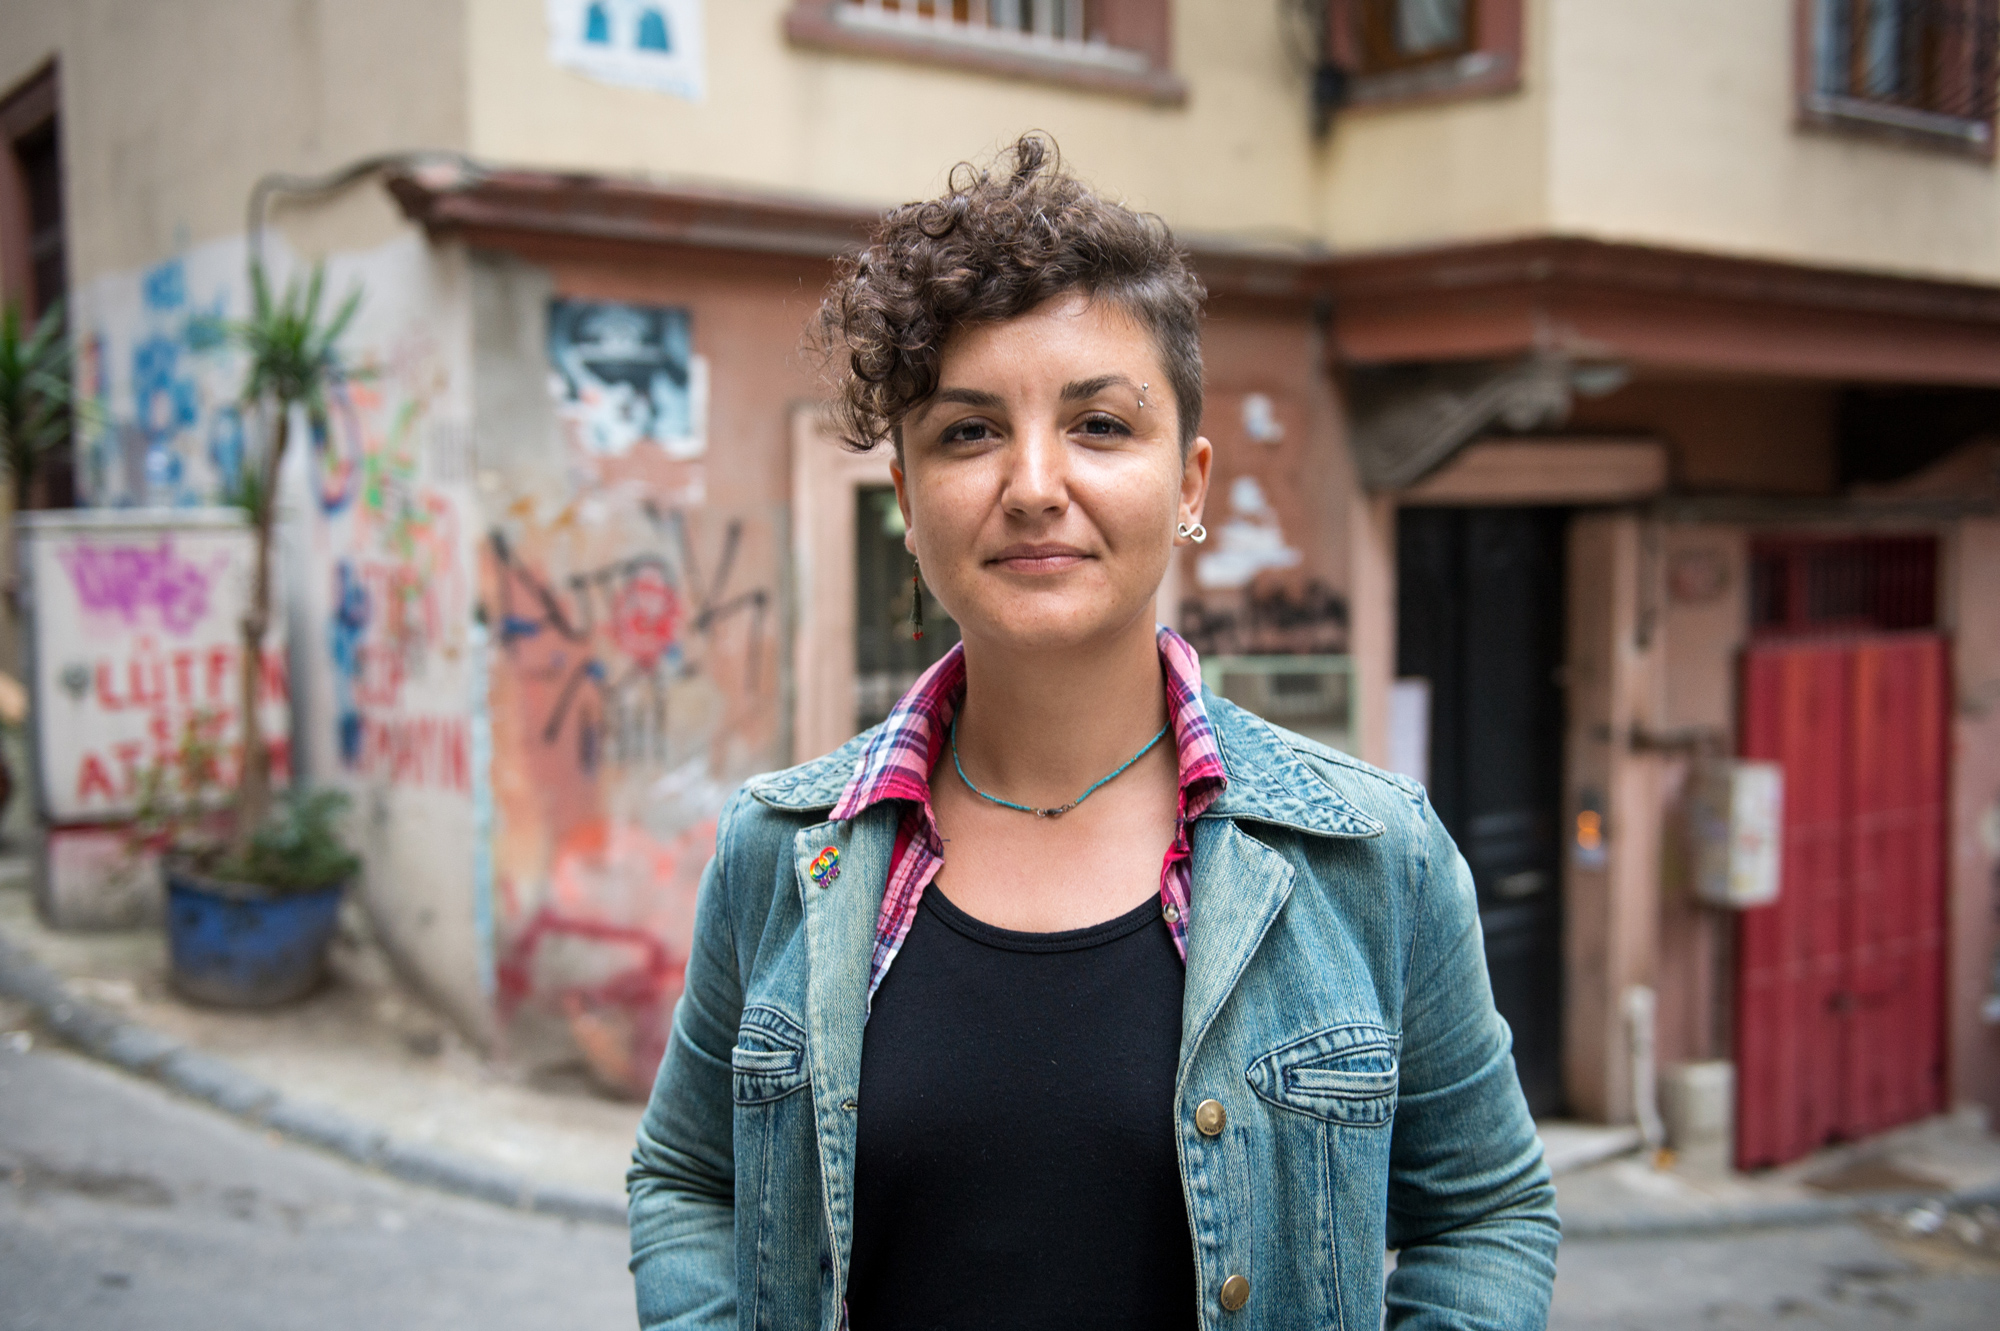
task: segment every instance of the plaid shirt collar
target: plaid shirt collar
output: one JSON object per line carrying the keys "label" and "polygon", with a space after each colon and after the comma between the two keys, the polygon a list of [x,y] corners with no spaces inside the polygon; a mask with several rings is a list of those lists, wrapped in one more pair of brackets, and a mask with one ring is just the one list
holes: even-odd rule
{"label": "plaid shirt collar", "polygon": [[[929,776],[947,743],[950,723],[965,694],[963,647],[955,646],[904,694],[858,760],[855,772],[829,816],[836,820],[849,820],[886,799],[908,801],[899,828],[888,881],[878,920],[869,989],[870,999],[908,934],[924,891],[943,864],[943,844],[930,803]],[[1163,626],[1157,636],[1178,760],[1179,805],[1175,840],[1165,853],[1161,873],[1162,914],[1184,963],[1191,898],[1190,826],[1226,788],[1227,779],[1218,742],[1203,703],[1199,660],[1191,645]]]}

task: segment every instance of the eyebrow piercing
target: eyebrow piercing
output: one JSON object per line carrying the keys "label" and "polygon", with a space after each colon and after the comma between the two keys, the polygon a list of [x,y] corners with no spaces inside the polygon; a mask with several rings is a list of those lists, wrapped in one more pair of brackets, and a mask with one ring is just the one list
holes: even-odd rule
{"label": "eyebrow piercing", "polygon": [[1138,406],[1143,409],[1147,405],[1144,399],[1144,392],[1149,390],[1151,384],[1143,382],[1138,397]]}

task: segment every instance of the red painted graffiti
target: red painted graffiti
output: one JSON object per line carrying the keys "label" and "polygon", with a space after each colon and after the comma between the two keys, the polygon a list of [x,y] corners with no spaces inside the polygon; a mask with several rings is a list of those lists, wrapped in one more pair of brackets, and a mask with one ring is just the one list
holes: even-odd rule
{"label": "red painted graffiti", "polygon": [[[670,1004],[682,986],[686,960],[674,958],[661,940],[646,930],[562,914],[544,906],[532,916],[495,967],[501,1022],[509,1022],[522,1005],[534,996],[552,1000],[568,1019],[573,1033],[599,1076],[643,1097],[664,1055],[671,1028]],[[567,937],[638,951],[637,961],[595,982],[571,982],[537,995],[534,970],[535,956],[546,940]],[[606,1018],[616,1018],[617,1032]]]}

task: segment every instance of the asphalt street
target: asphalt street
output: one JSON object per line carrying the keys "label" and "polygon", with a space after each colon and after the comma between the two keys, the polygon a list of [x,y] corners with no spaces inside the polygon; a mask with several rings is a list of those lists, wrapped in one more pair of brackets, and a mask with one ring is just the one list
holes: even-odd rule
{"label": "asphalt street", "polygon": [[622,1228],[517,1213],[404,1185],[260,1132],[145,1083],[41,1043],[24,1053],[16,1040],[0,1040],[0,1328],[10,1331],[87,1331],[141,1327],[166,1331],[284,1331],[308,1328],[429,1329],[628,1331],[635,1322]]}
{"label": "asphalt street", "polygon": [[1867,1221],[1671,1239],[1570,1241],[1560,1251],[1551,1331],[1787,1331],[1792,1329],[1986,1331],[2000,1325],[2000,1246],[1973,1215],[1936,1215],[1932,1232],[1916,1234],[1900,1221]]}

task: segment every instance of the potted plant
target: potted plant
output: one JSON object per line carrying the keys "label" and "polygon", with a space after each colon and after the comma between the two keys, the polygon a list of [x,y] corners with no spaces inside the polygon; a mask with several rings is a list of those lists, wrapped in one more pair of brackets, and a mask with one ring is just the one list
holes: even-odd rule
{"label": "potted plant", "polygon": [[132,830],[136,849],[159,853],[168,896],[166,919],[172,983],[182,995],[201,1002],[231,1006],[266,1006],[302,997],[321,982],[342,896],[360,863],[341,838],[337,823],[349,800],[342,791],[293,789],[279,794],[241,848],[234,833],[229,783],[224,778],[219,719],[212,714],[198,714],[187,723],[175,754],[143,773],[139,813]]}
{"label": "potted plant", "polygon": [[330,317],[322,317],[323,268],[316,267],[303,287],[294,280],[275,300],[260,264],[251,263],[252,315],[232,331],[248,357],[244,403],[261,411],[268,425],[266,448],[247,458],[229,499],[248,512],[255,537],[251,596],[241,624],[239,696],[240,744],[231,755],[222,752],[219,718],[199,715],[187,725],[177,752],[146,775],[136,834],[162,856],[173,985],[186,996],[210,1003],[251,1006],[285,1002],[309,992],[322,979],[341,896],[360,863],[342,841],[337,824],[348,798],[336,789],[275,791],[258,709],[262,651],[271,615],[272,544],[280,471],[297,409],[316,430],[327,424],[327,392],[348,376],[335,348],[359,304],[356,290]]}

